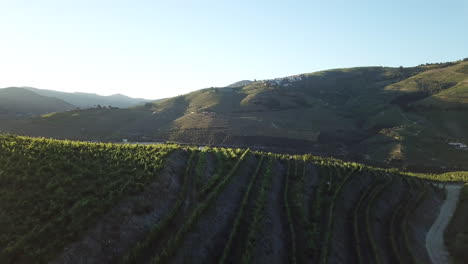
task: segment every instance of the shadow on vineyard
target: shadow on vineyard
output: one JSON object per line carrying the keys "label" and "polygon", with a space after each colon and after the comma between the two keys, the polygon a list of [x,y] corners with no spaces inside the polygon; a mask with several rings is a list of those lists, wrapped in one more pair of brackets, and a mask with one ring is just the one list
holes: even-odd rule
{"label": "shadow on vineyard", "polygon": [[248,149],[198,148],[175,145],[124,145],[67,141],[0,135],[0,263],[296,263],[431,263],[430,258],[425,246],[426,234],[437,217],[446,195],[440,182],[468,182],[466,173],[426,174],[414,174],[392,169],[382,169],[330,158],[323,158],[310,155],[288,155],[257,152]]}

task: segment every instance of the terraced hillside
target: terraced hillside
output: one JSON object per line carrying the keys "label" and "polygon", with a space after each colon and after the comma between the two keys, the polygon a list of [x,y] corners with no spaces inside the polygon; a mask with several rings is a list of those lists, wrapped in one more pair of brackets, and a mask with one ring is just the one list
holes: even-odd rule
{"label": "terraced hillside", "polygon": [[207,148],[202,150],[174,145],[137,146],[50,140],[0,135],[0,263],[295,263],[430,263],[429,256],[425,246],[426,234],[434,221],[445,198],[445,192],[434,182],[447,180],[468,182],[464,172],[442,175],[406,174],[394,169],[386,170],[309,155],[282,155],[239,149]]}
{"label": "terraced hillside", "polygon": [[[452,169],[468,169],[466,162],[468,155],[467,147],[459,148],[468,144],[468,127],[465,121],[468,89],[468,60],[448,63],[423,65],[408,68],[374,67],[364,67],[329,70],[254,82],[243,81],[229,87],[203,89],[179,96],[144,104],[128,109],[86,109],[30,118],[8,123],[0,121],[0,131],[31,136],[42,136],[66,139],[112,142],[120,142],[125,138],[132,141],[147,142],[174,141],[184,143],[218,146],[227,145],[246,148],[255,147],[287,153],[312,153],[385,166],[409,168],[428,171]],[[458,143],[463,145],[452,145],[448,143]]]}

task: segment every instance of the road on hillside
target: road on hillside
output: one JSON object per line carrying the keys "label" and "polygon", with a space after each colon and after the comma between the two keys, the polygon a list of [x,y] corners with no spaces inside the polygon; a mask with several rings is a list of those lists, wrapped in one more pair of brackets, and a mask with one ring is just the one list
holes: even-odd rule
{"label": "road on hillside", "polygon": [[433,264],[445,264],[449,263],[449,254],[445,246],[444,241],[444,234],[445,230],[449,223],[454,213],[459,199],[459,195],[462,187],[462,185],[452,184],[447,184],[445,188],[447,195],[446,199],[442,205],[439,214],[437,218],[426,235],[426,247],[431,260]]}

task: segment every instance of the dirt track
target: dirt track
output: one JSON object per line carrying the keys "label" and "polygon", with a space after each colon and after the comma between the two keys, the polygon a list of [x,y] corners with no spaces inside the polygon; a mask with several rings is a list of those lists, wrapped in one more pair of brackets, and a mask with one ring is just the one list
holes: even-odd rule
{"label": "dirt track", "polygon": [[449,254],[445,246],[443,236],[444,238],[444,232],[452,217],[455,211],[462,185],[451,184],[446,186],[447,196],[440,210],[440,212],[436,220],[426,235],[426,247],[431,260],[433,264],[444,264],[449,263]]}

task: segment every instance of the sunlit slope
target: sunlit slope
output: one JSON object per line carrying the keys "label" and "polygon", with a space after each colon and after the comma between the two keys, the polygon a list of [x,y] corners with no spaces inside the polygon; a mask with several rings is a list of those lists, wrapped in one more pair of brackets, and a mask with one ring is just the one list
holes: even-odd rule
{"label": "sunlit slope", "polygon": [[332,70],[253,82],[246,82],[244,86],[202,89],[191,93],[127,109],[93,109],[69,112],[28,119],[15,124],[0,124],[1,130],[20,134],[91,140],[120,141],[125,138],[134,141],[173,141],[202,144],[226,144],[246,147],[261,146],[287,152],[306,152],[390,164],[394,166],[408,166],[440,168],[449,167],[453,168],[464,167],[468,152],[455,148],[447,143],[454,142],[467,143],[467,124],[464,120],[466,101],[467,60],[452,63],[423,65],[411,68],[365,67]]}
{"label": "sunlit slope", "polygon": [[427,71],[387,87],[386,90],[402,93],[399,99],[404,103],[409,103],[408,107],[419,109],[457,110],[466,109],[466,105],[468,96],[468,61],[451,66]]}
{"label": "sunlit slope", "polygon": [[459,143],[466,144],[468,140],[468,124],[463,120],[467,113],[468,77],[468,62],[464,61],[448,67],[429,70],[389,86],[384,89],[399,96],[392,102],[400,107],[398,114],[402,116],[402,120],[393,126],[387,126],[379,132],[392,142],[390,148],[397,160],[410,160],[420,165],[430,163],[443,167],[463,167],[463,162],[468,156],[467,151],[453,146],[448,143]]}
{"label": "sunlit slope", "polygon": [[255,82],[243,87],[229,88],[213,88],[201,90],[179,97],[156,103],[152,106],[145,106],[158,115],[165,117],[170,113],[175,117],[169,132],[175,134],[173,139],[181,138],[188,141],[192,138],[196,138],[199,132],[213,136],[213,140],[241,142],[251,137],[255,138],[259,143],[278,139],[289,140],[300,140],[310,143],[318,142],[320,134],[326,138],[339,136],[345,130],[360,134],[361,119],[365,120],[387,106],[381,104],[382,99],[386,96],[383,88],[387,85],[398,81],[406,76],[410,76],[422,70],[418,68],[402,69],[375,67],[340,69],[310,74],[306,74],[278,79]]}

